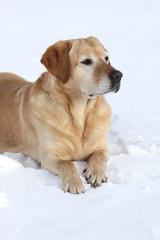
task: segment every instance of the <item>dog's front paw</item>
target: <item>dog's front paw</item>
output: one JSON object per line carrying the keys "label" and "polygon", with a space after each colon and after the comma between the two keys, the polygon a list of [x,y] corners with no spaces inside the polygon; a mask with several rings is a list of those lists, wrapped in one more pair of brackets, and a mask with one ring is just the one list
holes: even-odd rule
{"label": "dog's front paw", "polygon": [[81,180],[79,176],[73,177],[74,176],[70,177],[72,176],[68,177],[69,176],[65,177],[62,181],[62,190],[65,192],[69,192],[73,194],[77,194],[84,193],[85,191],[85,189]]}
{"label": "dog's front paw", "polygon": [[97,187],[102,186],[100,185],[104,182],[107,182],[107,178],[104,171],[103,171],[99,169],[90,168],[86,168],[83,173],[83,175],[85,178],[87,182],[87,183],[91,184],[91,186],[96,188]]}

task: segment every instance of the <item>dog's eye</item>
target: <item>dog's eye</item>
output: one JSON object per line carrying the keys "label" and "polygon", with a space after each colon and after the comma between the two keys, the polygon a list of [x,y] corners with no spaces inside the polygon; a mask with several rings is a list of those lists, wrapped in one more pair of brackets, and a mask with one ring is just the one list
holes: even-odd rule
{"label": "dog's eye", "polygon": [[108,57],[107,55],[105,58],[105,59],[107,62],[109,58]]}
{"label": "dog's eye", "polygon": [[90,59],[86,59],[84,60],[80,63],[87,65],[91,65],[92,64],[92,60]]}

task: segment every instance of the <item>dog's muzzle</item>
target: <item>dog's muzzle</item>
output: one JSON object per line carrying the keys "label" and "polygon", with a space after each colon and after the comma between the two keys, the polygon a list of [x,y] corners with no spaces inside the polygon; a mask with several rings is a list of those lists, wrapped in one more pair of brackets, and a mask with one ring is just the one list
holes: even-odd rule
{"label": "dog's muzzle", "polygon": [[111,85],[112,83],[111,87],[111,91],[117,93],[120,88],[120,82],[123,75],[120,71],[116,70],[113,71],[112,70],[109,76],[109,77],[111,81]]}

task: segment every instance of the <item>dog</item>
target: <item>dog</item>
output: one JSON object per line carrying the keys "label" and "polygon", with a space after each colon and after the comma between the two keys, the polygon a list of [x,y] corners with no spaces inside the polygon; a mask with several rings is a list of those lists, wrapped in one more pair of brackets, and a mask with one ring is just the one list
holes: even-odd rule
{"label": "dog", "polygon": [[90,37],[72,40],[59,41],[48,48],[41,58],[41,62],[45,67],[48,70],[41,75],[35,83],[29,82],[15,74],[7,73],[0,73],[0,152],[20,152],[36,160],[40,163],[42,168],[46,169],[52,173],[61,176],[63,192],[69,192],[75,194],[79,194],[85,191],[83,184],[72,161],[78,160],[85,160],[88,164],[83,174],[87,181],[93,187],[97,187],[107,180],[105,173],[105,169],[108,152],[107,136],[110,128],[111,116],[111,110],[109,105],[105,99],[104,94],[111,92],[116,92],[119,90],[122,73],[111,66],[108,53],[98,39],[94,37]]}

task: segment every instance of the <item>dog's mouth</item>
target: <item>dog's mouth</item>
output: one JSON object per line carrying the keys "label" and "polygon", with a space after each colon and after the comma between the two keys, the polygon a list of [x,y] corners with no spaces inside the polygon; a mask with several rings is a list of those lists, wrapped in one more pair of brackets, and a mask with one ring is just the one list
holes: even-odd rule
{"label": "dog's mouth", "polygon": [[115,93],[119,91],[120,87],[120,83],[118,83],[119,84],[115,84],[117,85],[115,86],[111,89],[112,90],[110,91]]}
{"label": "dog's mouth", "polygon": [[108,90],[104,91],[100,93],[94,94],[89,94],[89,98],[95,98],[95,97],[100,95],[104,95],[108,93],[113,92],[115,93],[119,91],[120,87],[120,83],[116,84],[115,86]]}

